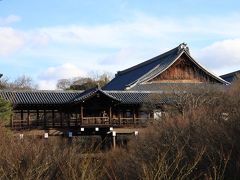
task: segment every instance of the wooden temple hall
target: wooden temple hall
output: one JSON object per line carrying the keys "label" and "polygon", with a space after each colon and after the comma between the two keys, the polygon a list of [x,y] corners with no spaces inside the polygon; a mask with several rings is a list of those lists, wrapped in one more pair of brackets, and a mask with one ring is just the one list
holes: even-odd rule
{"label": "wooden temple hall", "polygon": [[[117,72],[114,78],[103,88],[98,87],[84,91],[43,91],[39,90],[27,91],[16,91],[4,90],[0,91],[0,96],[5,99],[12,102],[14,111],[9,126],[13,129],[51,129],[74,130],[80,133],[87,128],[93,128],[97,131],[105,128],[144,127],[148,121],[154,118],[155,108],[150,111],[143,108],[144,103],[151,101],[151,95],[158,93],[162,93],[166,90],[168,86],[174,87],[184,84],[211,84],[226,85],[230,83],[219,77],[214,75],[200,65],[190,54],[188,46],[184,43],[156,57],[122,71]],[[162,101],[156,103],[163,104],[166,102]]]}

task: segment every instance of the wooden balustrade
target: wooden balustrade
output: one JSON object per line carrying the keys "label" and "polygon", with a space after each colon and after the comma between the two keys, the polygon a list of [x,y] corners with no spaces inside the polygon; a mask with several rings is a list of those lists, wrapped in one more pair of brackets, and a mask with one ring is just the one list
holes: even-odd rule
{"label": "wooden balustrade", "polygon": [[111,123],[109,117],[82,117],[82,121],[79,117],[77,118],[65,118],[60,120],[54,119],[46,119],[44,118],[31,120],[31,119],[22,120],[18,120],[14,119],[11,122],[11,127],[14,129],[41,128],[59,128],[70,127],[91,126],[104,126],[106,125],[118,127],[137,126],[146,124],[146,122],[150,119],[148,118],[136,118],[127,117],[129,118],[123,117],[115,117],[111,119]]}

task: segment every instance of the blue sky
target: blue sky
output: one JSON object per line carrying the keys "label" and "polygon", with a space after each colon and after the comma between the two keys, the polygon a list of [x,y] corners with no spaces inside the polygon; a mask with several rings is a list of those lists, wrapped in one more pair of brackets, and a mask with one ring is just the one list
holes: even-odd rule
{"label": "blue sky", "polygon": [[21,0],[1,0],[0,5],[0,71],[7,77],[13,79],[24,74],[32,77],[41,89],[54,89],[57,80],[63,78],[70,78],[80,76],[86,76],[93,73],[109,72],[114,73],[158,55],[184,42],[188,44],[192,56],[215,74],[219,75],[240,69],[240,1],[234,0],[170,0],[166,1],[158,0],[143,1],[139,0],[107,0],[103,1],[97,0],[93,1],[69,0],[43,0],[39,1]]}

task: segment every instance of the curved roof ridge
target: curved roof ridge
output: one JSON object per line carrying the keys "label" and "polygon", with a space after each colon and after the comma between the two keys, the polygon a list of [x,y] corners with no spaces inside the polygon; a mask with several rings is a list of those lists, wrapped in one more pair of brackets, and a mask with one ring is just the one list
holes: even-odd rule
{"label": "curved roof ridge", "polygon": [[206,67],[194,60],[194,59],[187,51],[186,54],[192,61],[194,63],[200,68],[207,74],[211,76],[215,79],[223,83],[224,84],[229,85],[227,84],[231,84],[220,77],[218,76],[214,73],[209,70],[206,69],[208,68],[204,68]]}
{"label": "curved roof ridge", "polygon": [[119,76],[117,75],[121,75],[133,70],[140,68],[143,66],[145,66],[154,62],[158,60],[160,59],[158,58],[162,58],[169,55],[174,51],[179,50],[179,46],[176,47],[164,53],[150,59],[136,65],[121,71],[118,71],[116,75]]}

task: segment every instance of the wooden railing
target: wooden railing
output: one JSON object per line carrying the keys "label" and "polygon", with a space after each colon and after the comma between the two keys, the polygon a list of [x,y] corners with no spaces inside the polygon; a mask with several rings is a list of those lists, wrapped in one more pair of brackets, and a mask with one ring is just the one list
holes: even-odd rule
{"label": "wooden railing", "polygon": [[25,120],[12,120],[11,125],[10,125],[13,129],[40,128],[48,127],[51,128],[75,127],[86,126],[104,126],[106,125],[119,127],[132,126],[141,126],[145,124],[150,119],[146,118],[129,118],[123,117],[119,118],[99,117],[83,117],[82,119],[78,118],[75,118],[65,119],[61,121],[55,119],[43,120],[45,119]]}

